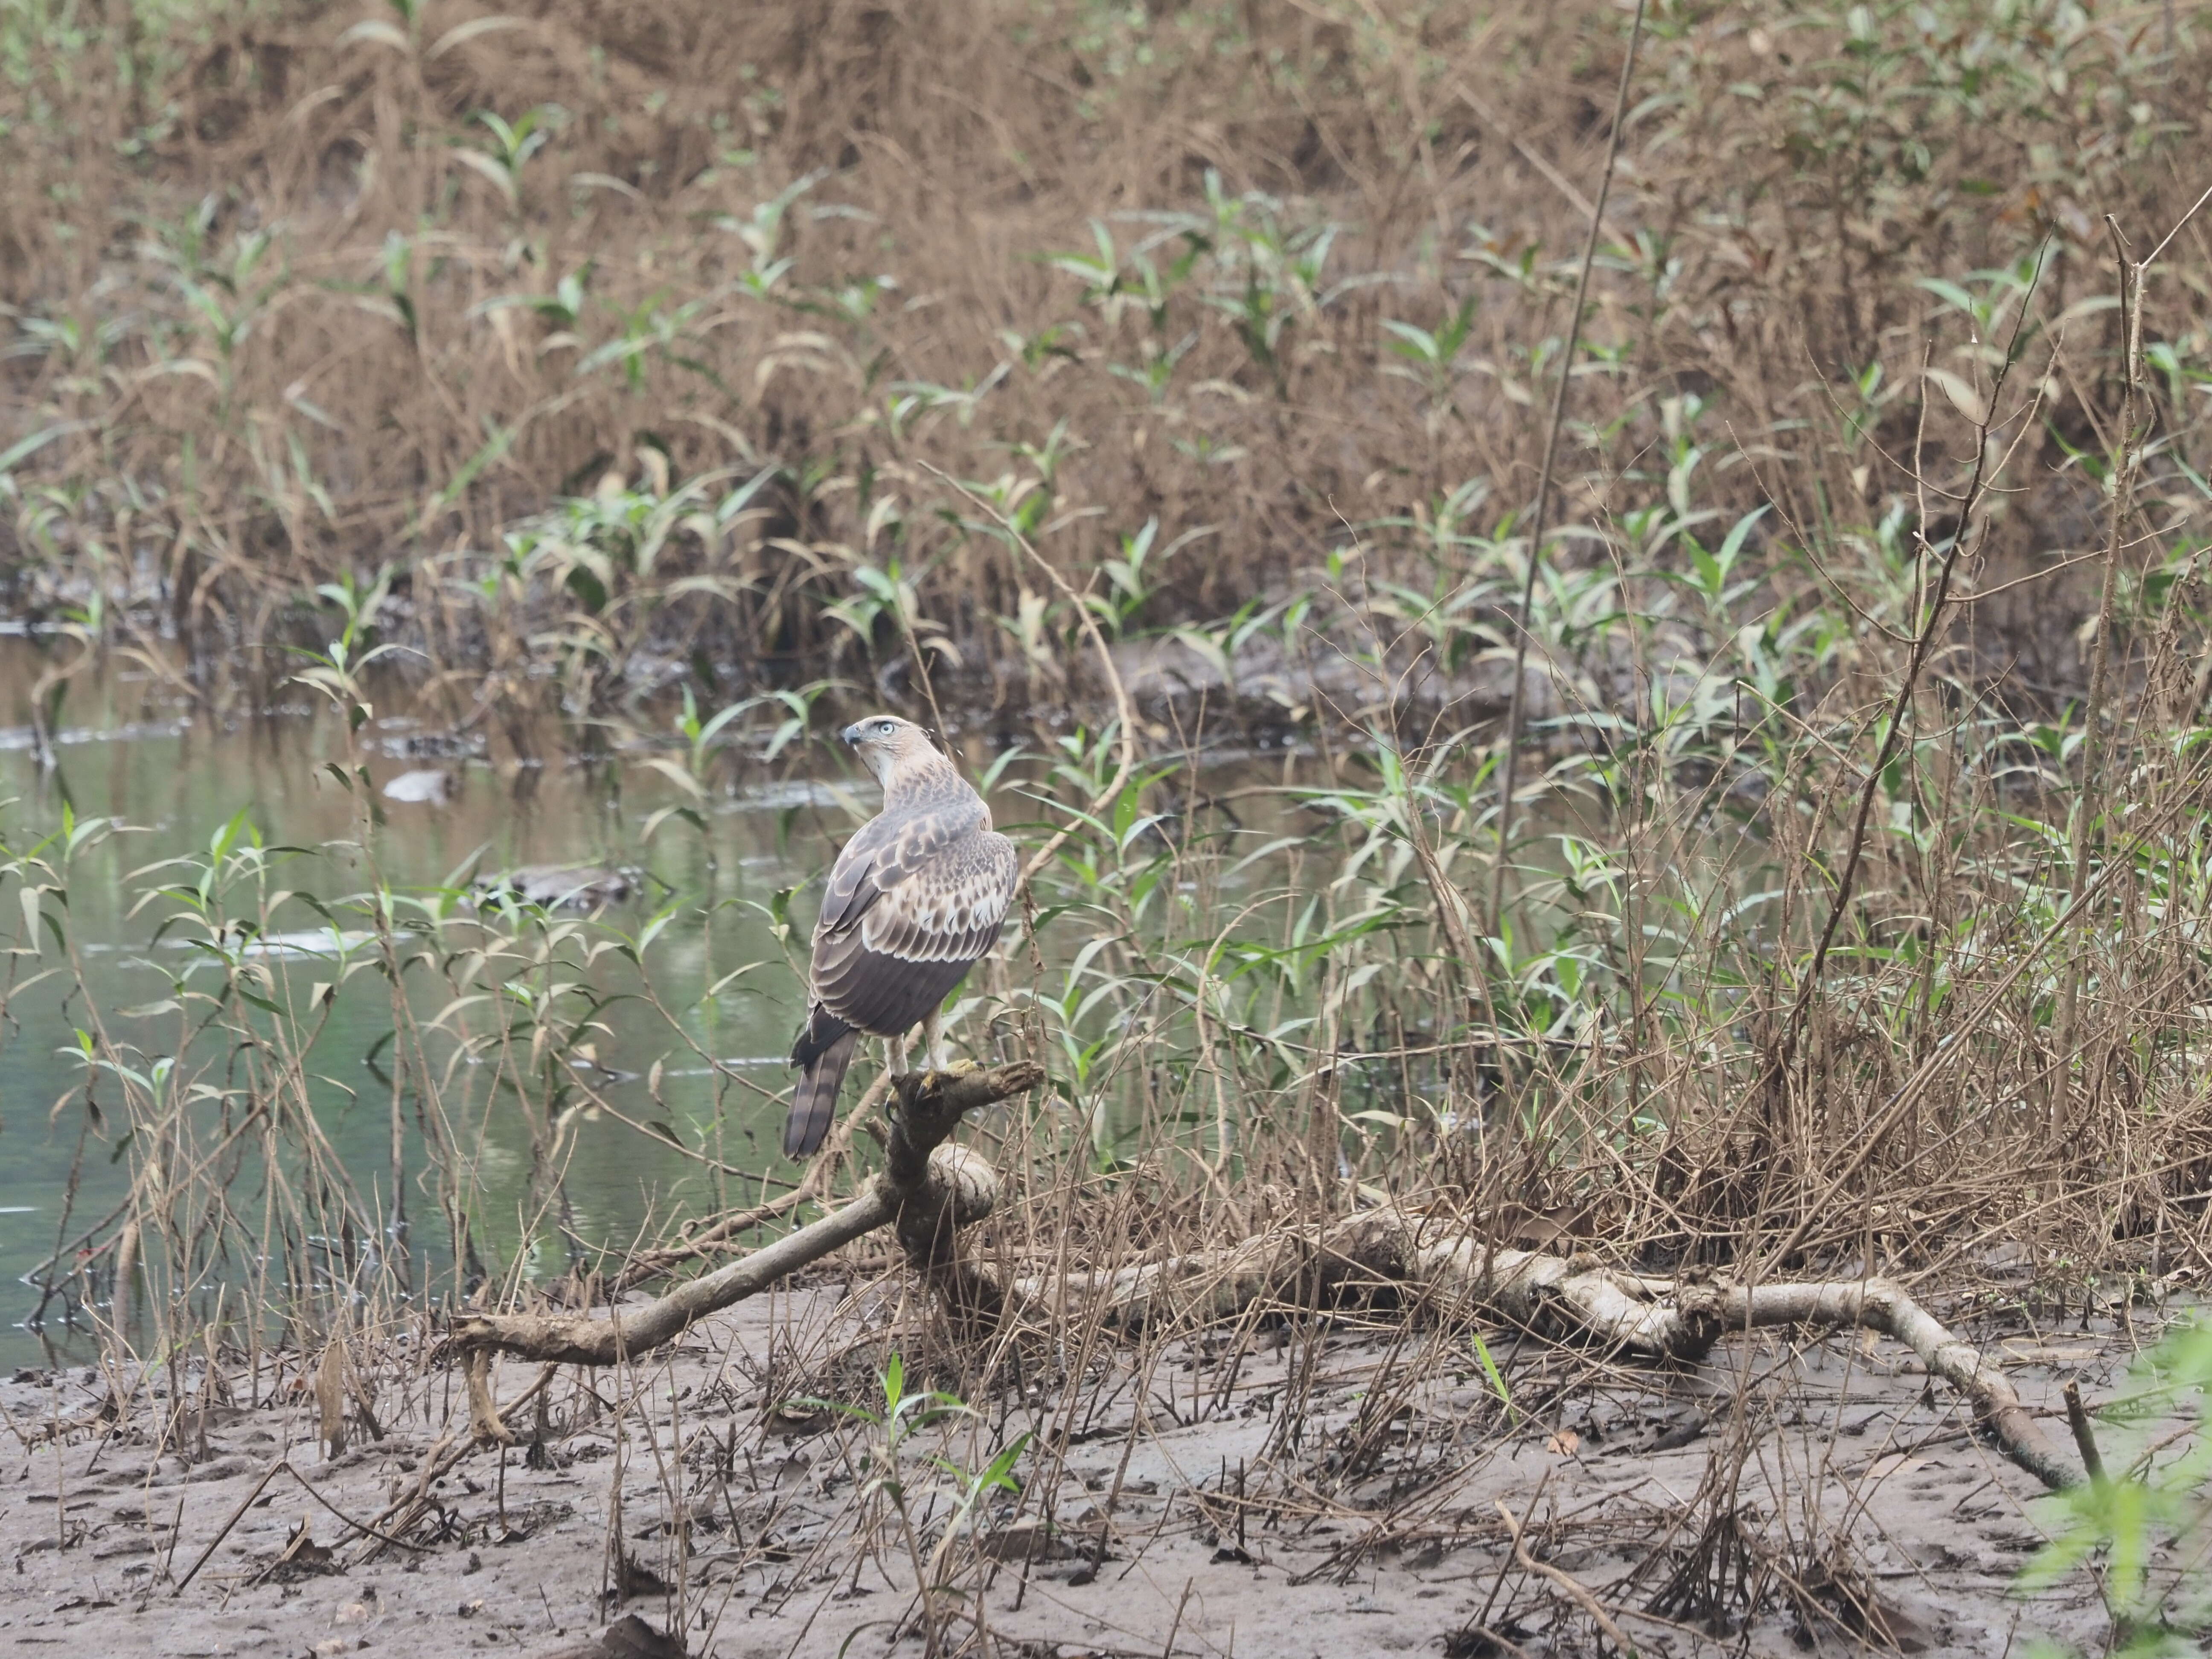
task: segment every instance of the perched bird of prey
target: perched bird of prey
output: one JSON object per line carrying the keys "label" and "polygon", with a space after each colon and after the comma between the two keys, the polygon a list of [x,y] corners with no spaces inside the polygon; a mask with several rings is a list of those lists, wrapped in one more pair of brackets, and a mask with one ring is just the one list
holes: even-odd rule
{"label": "perched bird of prey", "polygon": [[783,1148],[787,1158],[807,1157],[819,1148],[834,1119],[839,1087],[862,1033],[886,1038],[893,1069],[904,1069],[906,1035],[923,1023],[930,1066],[943,1069],[939,1019],[942,1001],[995,943],[1017,884],[1018,861],[1013,843],[993,830],[988,806],[920,727],[894,716],[874,716],[847,727],[842,734],[885,791],[883,810],[844,847],[831,871],[812,941],[809,1019],[793,1051],[792,1063],[804,1068],[787,1121]]}

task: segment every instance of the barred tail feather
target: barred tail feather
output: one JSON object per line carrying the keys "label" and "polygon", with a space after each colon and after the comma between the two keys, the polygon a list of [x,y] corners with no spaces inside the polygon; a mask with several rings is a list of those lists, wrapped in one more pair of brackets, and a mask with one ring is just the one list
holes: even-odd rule
{"label": "barred tail feather", "polygon": [[794,1159],[811,1156],[820,1148],[835,1119],[838,1093],[861,1033],[848,1028],[828,1044],[807,1057],[787,1121],[783,1146],[785,1156]]}

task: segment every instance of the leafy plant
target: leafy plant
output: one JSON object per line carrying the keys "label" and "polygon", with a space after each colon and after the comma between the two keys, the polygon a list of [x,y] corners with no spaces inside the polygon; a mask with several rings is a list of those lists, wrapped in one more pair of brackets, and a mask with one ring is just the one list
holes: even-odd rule
{"label": "leafy plant", "polygon": [[[954,1421],[977,1419],[978,1414],[957,1397],[942,1390],[909,1390],[902,1356],[894,1351],[879,1376],[881,1404],[866,1406],[806,1398],[798,1404],[835,1412],[867,1425],[875,1434],[860,1455],[859,1465],[863,1499],[886,1505],[895,1517],[926,1604],[930,1650],[933,1654],[945,1638],[945,1615],[936,1605],[939,1598],[960,1593],[947,1574],[954,1549],[972,1528],[979,1508],[995,1493],[1019,1493],[1021,1487],[1014,1472],[1031,1438],[1027,1431],[1017,1436],[978,1467],[970,1469],[937,1453],[916,1453],[912,1444],[924,1431]],[[936,1492],[916,1486],[913,1472],[918,1464],[945,1478],[950,1505],[925,1560],[923,1546]]]}
{"label": "leafy plant", "polygon": [[[2206,1410],[2212,1391],[2212,1326],[2190,1320],[2131,1363],[2126,1392],[2099,1410],[2098,1418],[2124,1431],[2128,1459],[2112,1474],[2112,1466],[2047,1502],[2057,1516],[2051,1540],[2020,1573],[2017,1590],[2032,1596],[2079,1574],[2090,1573],[2112,1621],[2112,1644],[2106,1650],[2135,1659],[2200,1651],[2212,1628],[2212,1582],[2204,1564],[2212,1545],[2212,1510],[2205,1501],[2212,1480],[2212,1435],[2207,1434]],[[2102,1453],[2110,1461],[2116,1448],[2108,1440]]]}

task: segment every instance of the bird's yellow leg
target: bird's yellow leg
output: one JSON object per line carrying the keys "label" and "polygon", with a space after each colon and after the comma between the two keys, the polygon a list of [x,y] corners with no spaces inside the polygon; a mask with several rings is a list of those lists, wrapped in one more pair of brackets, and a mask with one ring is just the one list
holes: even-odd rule
{"label": "bird's yellow leg", "polygon": [[926,1065],[931,1073],[956,1076],[978,1069],[975,1061],[963,1060],[956,1061],[950,1058],[945,1047],[942,1028],[942,1014],[941,1010],[931,1012],[924,1023],[924,1034]]}

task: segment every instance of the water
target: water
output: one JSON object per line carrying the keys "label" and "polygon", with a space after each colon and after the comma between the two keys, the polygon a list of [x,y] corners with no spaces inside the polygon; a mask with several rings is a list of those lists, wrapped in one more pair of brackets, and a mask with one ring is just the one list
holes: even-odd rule
{"label": "water", "polygon": [[[866,780],[742,761],[691,822],[667,818],[647,842],[647,820],[690,798],[641,761],[650,750],[585,764],[506,765],[441,757],[425,726],[392,717],[363,730],[365,759],[380,794],[367,846],[391,888],[441,884],[473,858],[482,872],[572,861],[611,864],[642,873],[645,895],[607,914],[633,931],[661,905],[683,901],[646,956],[652,979],[711,1066],[646,1005],[618,1000],[601,1011],[587,1080],[609,1107],[632,1120],[670,1125],[689,1146],[747,1170],[789,1170],[777,1156],[784,1057],[800,1015],[801,983],[770,921],[777,896],[811,879],[876,796]],[[346,754],[339,720],[304,698],[270,720],[222,725],[195,717],[156,681],[118,674],[72,683],[48,769],[28,723],[0,730],[0,822],[16,849],[73,817],[117,817],[137,828],[95,847],[78,862],[65,906],[84,987],[112,1041],[136,1044],[149,1061],[183,1047],[173,988],[214,991],[223,971],[158,922],[177,905],[141,895],[178,874],[149,867],[207,850],[210,836],[242,811],[265,844],[294,847],[270,884],[333,899],[368,888],[360,801],[320,769]],[[15,957],[0,1048],[0,1365],[83,1347],[54,1328],[40,1337],[21,1325],[39,1301],[21,1279],[54,1251],[74,1168],[70,1234],[90,1225],[126,1195],[131,1168],[114,1116],[87,1135],[83,1066],[73,1034],[88,1022],[87,1003],[50,935],[40,957]],[[619,1245],[678,1213],[761,1194],[602,1111],[583,1110],[570,1122],[562,1224],[583,1245]],[[392,1006],[386,981],[371,970],[345,981],[307,1060],[319,1122],[373,1212],[390,1212]],[[522,1248],[532,1135],[520,1100],[480,1101],[472,1148],[480,1241],[503,1261]],[[270,970],[273,999],[304,1009],[313,985],[333,980],[349,920],[325,921],[297,900],[278,910],[254,962]],[[28,642],[0,640],[0,715],[32,708],[32,683],[46,659]],[[410,1132],[406,1205],[421,1249],[439,1225]],[[605,956],[586,975],[601,995],[635,988],[635,972]],[[432,1019],[448,995],[427,973],[409,988],[416,1018]],[[447,780],[441,787],[412,777],[395,800],[380,793],[393,778],[429,772]],[[709,999],[702,991],[748,963],[762,964]],[[789,951],[804,952],[805,902]],[[657,1103],[647,1087],[655,1060],[662,1066]],[[805,764],[835,764],[817,749]]]}

